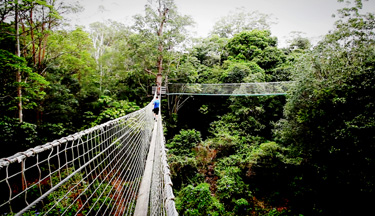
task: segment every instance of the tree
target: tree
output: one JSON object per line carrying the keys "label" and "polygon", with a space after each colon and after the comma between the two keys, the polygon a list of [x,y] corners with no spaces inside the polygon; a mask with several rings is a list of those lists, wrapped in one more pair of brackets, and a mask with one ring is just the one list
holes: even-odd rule
{"label": "tree", "polygon": [[265,80],[265,71],[261,68],[254,62],[236,61],[226,61],[225,63],[225,67],[227,67],[226,71],[222,75],[222,81],[225,83],[236,83],[255,82],[264,82]]}
{"label": "tree", "polygon": [[[37,73],[33,72],[31,68],[27,66],[27,63],[25,59],[17,56],[5,50],[0,50],[0,74],[2,78],[1,81],[2,90],[0,95],[1,101],[1,109],[2,113],[12,116],[11,113],[19,108],[18,86],[22,87],[24,94],[22,98],[23,108],[26,109],[33,109],[38,105],[34,102],[44,97],[45,93],[44,91],[40,91],[40,88],[48,86],[49,83],[41,76]],[[14,76],[15,72],[20,74],[16,78],[23,78],[20,80],[16,80]]]}
{"label": "tree", "polygon": [[[370,206],[374,199],[368,197],[373,193],[375,186],[373,182],[367,180],[375,178],[374,174],[371,170],[375,169],[375,163],[373,156],[375,149],[375,136],[371,131],[375,131],[375,116],[373,111],[375,107],[375,81],[374,77],[375,59],[374,14],[360,15],[361,1],[356,1],[356,5],[350,8],[345,8],[339,11],[341,19],[336,22],[335,29],[329,34],[314,48],[311,54],[306,54],[298,61],[293,70],[293,78],[296,82],[288,97],[284,112],[285,119],[279,123],[277,134],[281,141],[293,149],[295,154],[304,158],[304,162],[293,183],[300,189],[296,195],[296,200],[304,198],[304,203],[298,202],[294,205],[307,209],[314,209],[325,214],[359,214],[371,211]],[[346,194],[350,194],[356,199],[346,199]],[[336,204],[328,204],[331,200],[336,200]],[[313,213],[305,210],[306,214]],[[362,208],[356,208],[359,204]]]}
{"label": "tree", "polygon": [[266,48],[271,47],[276,47],[277,43],[277,38],[271,36],[271,32],[267,30],[253,30],[251,31],[245,31],[235,35],[235,36],[228,41],[226,48],[228,51],[228,55],[233,57],[238,60],[243,60],[252,61],[262,53]]}
{"label": "tree", "polygon": [[217,35],[223,38],[232,38],[234,35],[244,31],[261,30],[269,30],[271,25],[275,23],[271,19],[271,15],[264,14],[257,11],[246,11],[245,8],[237,8],[235,12],[230,12],[229,15],[223,17],[216,22],[213,29],[210,33],[212,35]]}
{"label": "tree", "polygon": [[194,44],[193,48],[192,53],[200,62],[202,64],[207,65],[205,66],[211,67],[214,65],[221,65],[223,61],[227,58],[227,54],[225,49],[225,45],[227,44],[228,39],[226,38],[222,38],[217,35],[213,35],[213,36],[206,38],[196,40],[198,41]]}
{"label": "tree", "polygon": [[251,61],[255,63],[261,67],[267,74],[266,81],[272,80],[273,75],[274,71],[273,70],[280,66],[285,62],[286,58],[285,54],[281,50],[277,48],[277,37],[271,37],[271,32],[267,30],[253,30],[251,31],[245,31],[235,35],[234,37],[229,40],[226,46],[226,50],[228,51],[228,59],[236,61]]}
{"label": "tree", "polygon": [[112,86],[118,83],[118,79],[124,76],[124,69],[130,64],[127,64],[126,58],[131,58],[128,45],[129,37],[131,34],[130,29],[123,24],[115,21],[108,20],[102,23],[98,22],[90,24],[90,36],[92,40],[94,48],[93,55],[97,64],[97,70],[99,71],[100,81],[100,91],[103,95],[104,92],[110,92],[114,90]]}
{"label": "tree", "polygon": [[[44,75],[43,73],[45,68],[42,63],[45,56],[45,52],[49,31],[54,26],[58,24],[61,18],[56,9],[59,8],[63,10],[69,9],[71,7],[61,7],[65,3],[52,0],[36,1],[38,0],[22,1],[17,0],[13,1],[6,0],[1,2],[0,17],[0,33],[3,35],[14,35],[15,54],[19,57],[22,55],[26,59],[31,58],[33,67],[39,74]],[[17,83],[19,83],[17,87],[18,109],[18,118],[21,123],[23,120],[23,97],[22,92],[23,88],[21,84],[19,84],[24,80],[27,82],[22,76],[21,71],[16,71],[15,74]]]}
{"label": "tree", "polygon": [[190,185],[182,189],[176,202],[176,208],[180,214],[185,215],[211,215],[216,216],[224,214],[224,208],[222,204],[214,197],[210,194],[209,184],[205,183],[201,183],[195,187]]}
{"label": "tree", "polygon": [[169,153],[181,156],[192,156],[192,149],[198,145],[201,140],[201,136],[200,132],[193,129],[194,130],[182,130],[181,129],[180,134],[174,136],[174,137],[167,145],[168,148],[171,148],[171,152]]}
{"label": "tree", "polygon": [[311,43],[308,38],[306,38],[302,36],[302,32],[292,32],[291,35],[291,39],[289,39],[288,44],[289,42],[288,50],[289,52],[296,51],[300,51],[307,50],[311,47]]}
{"label": "tree", "polygon": [[51,39],[48,44],[47,49],[48,52],[45,58],[49,63],[47,69],[50,67],[58,67],[64,70],[71,75],[75,76],[81,84],[85,83],[86,84],[90,82],[97,82],[95,79],[88,78],[91,77],[96,65],[92,56],[91,57],[91,53],[93,49],[93,45],[88,32],[84,31],[80,26],[75,29],[70,31],[63,30],[57,31],[50,35]]}
{"label": "tree", "polygon": [[[40,90],[40,88],[45,88],[50,84],[43,77],[33,71],[27,64],[25,59],[9,52],[5,50],[0,49],[0,84],[1,88],[0,95],[0,110],[1,114],[0,121],[0,131],[2,132],[0,136],[0,142],[5,145],[11,145],[11,147],[5,146],[3,151],[0,153],[0,157],[6,157],[17,152],[22,151],[36,143],[38,138],[35,125],[22,121],[22,111],[27,110],[31,110],[38,106],[37,101],[45,97],[45,92]],[[21,100],[22,104],[21,115],[17,119],[13,118],[15,111],[19,110],[19,95],[17,91],[17,86],[21,86],[23,94]],[[19,77],[23,77],[20,82],[15,79],[15,73],[19,73]]]}
{"label": "tree", "polygon": [[[78,26],[76,29],[68,31],[64,30],[55,31],[50,34],[45,58],[48,63],[46,70],[46,79],[51,82],[51,86],[45,89],[47,95],[45,99],[40,101],[40,105],[38,108],[38,118],[39,124],[45,123],[68,125],[64,128],[75,129],[71,125],[75,123],[81,118],[80,108],[82,109],[83,103],[80,107],[80,100],[84,100],[89,95],[95,96],[96,101],[99,97],[99,77],[95,70],[96,66],[95,60],[91,55],[93,48],[92,42],[88,33]],[[81,125],[76,126],[81,128]]]}
{"label": "tree", "polygon": [[[21,23],[22,29],[23,47],[22,52],[25,58],[29,58],[32,59],[32,64],[39,74],[44,76],[47,63],[45,59],[46,55],[46,50],[48,42],[48,39],[52,31],[59,26],[61,26],[64,20],[61,15],[78,12],[82,8],[75,3],[66,3],[66,1],[47,0],[39,1],[33,0],[31,1],[23,1],[24,6],[27,10],[22,17]],[[29,44],[31,44],[31,50],[29,45]]]}
{"label": "tree", "polygon": [[[186,39],[186,27],[193,24],[192,19],[188,16],[183,16],[178,13],[177,8],[173,0],[159,0],[155,1],[149,0],[149,4],[146,5],[145,10],[145,16],[137,15],[134,17],[136,21],[134,27],[137,32],[145,37],[150,44],[157,44],[157,51],[155,56],[156,60],[156,68],[157,74],[153,73],[153,68],[143,68],[148,73],[158,75],[160,79],[164,68],[163,67],[164,61],[172,61],[164,58],[167,52],[177,48],[178,45]],[[161,85],[161,80],[157,80],[158,84]],[[169,75],[165,74],[166,78]]]}
{"label": "tree", "polygon": [[[17,57],[21,57],[20,38],[20,33],[19,26],[21,22],[21,16],[27,9],[27,7],[17,0],[13,2],[14,1],[10,1],[6,0],[1,2],[1,11],[0,9],[2,19],[1,20],[1,28],[2,26],[1,33],[4,34],[10,34],[10,32],[6,31],[12,29],[10,28],[3,28],[7,26],[5,23],[7,22],[9,17],[13,17],[14,31],[15,40],[14,41],[15,53]],[[20,70],[17,70],[15,73],[17,85],[17,91],[18,105],[17,103],[18,109],[18,118],[20,123],[24,122],[23,121],[23,117],[22,94],[22,88],[21,83],[22,79]]]}

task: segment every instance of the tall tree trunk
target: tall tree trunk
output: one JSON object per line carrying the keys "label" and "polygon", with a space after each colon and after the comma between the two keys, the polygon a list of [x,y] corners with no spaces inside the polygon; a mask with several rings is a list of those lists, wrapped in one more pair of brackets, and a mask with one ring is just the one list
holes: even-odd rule
{"label": "tall tree trunk", "polygon": [[[26,40],[21,41],[23,42],[22,46],[23,48],[21,49],[20,47],[20,52],[22,53],[20,53],[25,59],[27,56],[27,51],[26,46],[27,48]],[[24,22],[21,21],[20,23],[22,27],[22,37],[26,38],[26,28]]]}
{"label": "tall tree trunk", "polygon": [[[19,122],[22,123],[23,121],[23,116],[22,97],[21,76],[21,72],[19,68],[16,73],[16,80],[18,84],[17,87],[18,105],[18,114]],[[20,49],[19,22],[19,11],[18,6],[19,8],[18,1],[19,0],[16,0],[15,3],[15,17],[16,39],[16,54],[19,58],[21,55]]]}
{"label": "tall tree trunk", "polygon": [[35,67],[36,63],[36,57],[35,42],[34,35],[33,18],[33,10],[31,7],[30,12],[30,32],[31,36],[32,50],[32,57],[34,65]]}
{"label": "tall tree trunk", "polygon": [[[47,29],[47,33],[44,35],[43,40],[42,54],[41,61],[42,62],[44,61],[46,53],[47,44],[49,36],[49,32],[50,32],[53,20],[52,20],[50,16],[49,15]],[[41,64],[40,67],[40,71],[43,71],[43,68]],[[44,24],[43,27],[43,33],[45,29],[44,28]]]}
{"label": "tall tree trunk", "polygon": [[163,8],[163,10],[161,10],[161,5],[159,0],[159,16],[161,19],[161,20],[157,34],[159,39],[159,43],[158,47],[159,55],[157,61],[157,65],[158,71],[156,80],[157,86],[157,94],[160,94],[160,90],[162,82],[163,60],[163,53],[162,53],[164,49],[163,44],[163,37],[162,39],[163,33],[163,28],[166,21],[166,16],[168,13],[168,8]]}
{"label": "tall tree trunk", "polygon": [[[40,37],[39,39],[38,50],[39,48],[38,53],[38,65],[39,69],[41,67],[42,57],[42,53],[43,45],[44,37]],[[45,23],[43,23],[41,29],[41,35],[45,34],[44,33],[45,27]]]}

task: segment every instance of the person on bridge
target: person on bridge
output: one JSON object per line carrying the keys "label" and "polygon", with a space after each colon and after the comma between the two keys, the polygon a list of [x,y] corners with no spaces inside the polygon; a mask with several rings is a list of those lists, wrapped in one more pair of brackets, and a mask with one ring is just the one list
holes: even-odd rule
{"label": "person on bridge", "polygon": [[154,115],[154,120],[158,119],[157,118],[158,112],[159,114],[160,100],[159,101],[158,96],[156,96],[156,98],[153,103],[154,105],[153,111]]}

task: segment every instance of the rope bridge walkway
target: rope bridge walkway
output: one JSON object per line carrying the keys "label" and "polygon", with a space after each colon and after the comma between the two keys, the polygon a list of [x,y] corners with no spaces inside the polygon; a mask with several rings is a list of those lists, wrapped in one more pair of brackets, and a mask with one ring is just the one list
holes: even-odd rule
{"label": "rope bridge walkway", "polygon": [[161,118],[159,114],[158,121],[154,122],[152,111],[153,106],[151,102],[144,108],[122,117],[43,145],[28,150],[0,160],[0,215],[140,215],[178,215],[175,208],[174,198],[167,160]]}
{"label": "rope bridge walkway", "polygon": [[178,83],[168,84],[168,90],[167,95],[196,95],[219,96],[251,96],[274,95],[285,95],[289,87],[292,82],[261,82],[259,83],[233,83],[211,84],[198,84]]}

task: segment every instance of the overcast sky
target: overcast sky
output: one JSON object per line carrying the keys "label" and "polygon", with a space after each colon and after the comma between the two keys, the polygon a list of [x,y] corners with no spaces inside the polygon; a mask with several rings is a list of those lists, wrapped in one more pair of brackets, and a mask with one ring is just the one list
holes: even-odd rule
{"label": "overcast sky", "polygon": [[[194,30],[197,36],[206,37],[216,21],[221,17],[227,15],[231,12],[235,11],[236,8],[243,7],[250,11],[258,11],[266,14],[270,14],[277,20],[277,24],[271,26],[271,31],[273,35],[278,37],[279,42],[279,46],[283,47],[289,36],[290,32],[295,31],[304,32],[306,37],[313,41],[317,41],[323,35],[333,28],[334,19],[331,15],[336,13],[337,9],[344,7],[346,3],[338,3],[337,0],[175,0],[179,12],[184,15],[190,15],[196,23]],[[84,12],[73,16],[72,24],[87,25],[96,21],[102,21],[108,19],[116,20],[124,23],[131,24],[133,14],[144,14],[144,6],[148,0],[79,0],[80,4],[85,8]],[[375,12],[375,0],[364,1],[364,11]]]}

